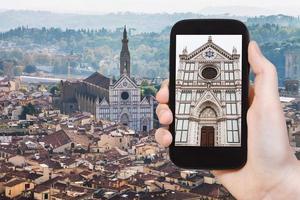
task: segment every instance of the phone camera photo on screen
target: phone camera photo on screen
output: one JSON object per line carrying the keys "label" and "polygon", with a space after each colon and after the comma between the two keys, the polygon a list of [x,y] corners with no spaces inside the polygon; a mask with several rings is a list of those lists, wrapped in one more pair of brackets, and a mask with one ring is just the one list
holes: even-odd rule
{"label": "phone camera photo on screen", "polygon": [[236,20],[222,19],[196,19],[194,20],[185,20],[177,22],[172,28],[170,36],[170,51],[169,106],[174,116],[174,119],[169,127],[174,139],[169,149],[170,154],[170,158],[177,166],[187,168],[229,169],[242,167],[247,161],[247,128],[246,117],[248,106],[248,93],[249,75],[248,51],[247,51],[249,40],[248,30],[242,22]]}
{"label": "phone camera photo on screen", "polygon": [[176,84],[175,139],[175,145],[182,146],[216,147],[221,146],[228,147],[241,145],[241,85],[241,67],[242,35],[176,35]]}

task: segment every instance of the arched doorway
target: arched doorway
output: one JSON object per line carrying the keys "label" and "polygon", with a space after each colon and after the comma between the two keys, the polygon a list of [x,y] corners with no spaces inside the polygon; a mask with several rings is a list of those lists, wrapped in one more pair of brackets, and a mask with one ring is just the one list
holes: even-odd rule
{"label": "arched doorway", "polygon": [[213,147],[214,145],[214,133],[215,135],[214,127],[212,126],[203,126],[201,129],[201,146],[208,147]]}
{"label": "arched doorway", "polygon": [[145,131],[143,132],[148,131],[148,122],[147,118],[146,118],[142,119],[142,121],[141,125],[142,131]]}
{"label": "arched doorway", "polygon": [[211,147],[215,146],[215,129],[217,122],[217,116],[216,112],[212,107],[208,106],[202,110],[200,114],[201,134],[200,146],[207,147]]}
{"label": "arched doorway", "polygon": [[129,126],[129,117],[127,113],[125,113],[121,115],[120,121],[123,125],[128,126]]}

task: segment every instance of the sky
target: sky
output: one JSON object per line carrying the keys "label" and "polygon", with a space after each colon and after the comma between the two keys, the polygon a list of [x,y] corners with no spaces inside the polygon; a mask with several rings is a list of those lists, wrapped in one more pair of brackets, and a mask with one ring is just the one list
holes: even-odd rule
{"label": "sky", "polygon": [[[190,53],[201,46],[207,42],[208,38],[209,35],[176,35],[176,65],[179,66],[179,56],[182,52],[183,48],[187,47],[188,54],[189,53]],[[234,46],[237,50],[237,54],[241,54],[242,44],[242,35],[211,35],[212,37],[212,41],[219,46],[231,54]],[[240,57],[240,64],[241,62],[241,55]],[[176,67],[176,72],[178,68],[179,67]]]}
{"label": "sky", "polygon": [[[119,0],[1,0],[0,7],[1,10],[36,10],[57,12],[64,13],[75,13],[90,14],[116,12],[124,12],[126,11],[151,13],[166,12],[170,13],[177,12],[197,12],[205,10],[209,13],[220,12],[228,12],[233,15],[239,15],[243,13],[247,14],[255,11],[262,14],[276,14],[280,13],[294,15],[300,15],[300,0],[287,0],[283,1],[269,0],[195,0]],[[234,7],[251,7],[254,9],[237,9]],[[217,7],[220,9],[211,9]]]}

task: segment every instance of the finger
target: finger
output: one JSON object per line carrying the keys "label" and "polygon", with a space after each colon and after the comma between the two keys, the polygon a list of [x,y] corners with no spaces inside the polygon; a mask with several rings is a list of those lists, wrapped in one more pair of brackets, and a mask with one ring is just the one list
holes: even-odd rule
{"label": "finger", "polygon": [[168,103],[169,99],[169,87],[168,89],[169,84],[169,80],[167,79],[162,82],[160,90],[157,92],[156,96],[156,100],[160,103],[164,103],[164,104]]}
{"label": "finger", "polygon": [[167,104],[159,104],[156,109],[156,113],[158,117],[160,123],[164,125],[168,125],[171,124],[172,120],[173,120],[173,116],[172,113]]}
{"label": "finger", "polygon": [[248,103],[250,107],[253,101],[254,95],[254,89],[253,85],[250,84],[249,86],[248,99]]}
{"label": "finger", "polygon": [[248,59],[251,66],[252,70],[255,75],[255,85],[254,89],[255,91],[255,98],[265,97],[270,98],[278,98],[279,96],[278,91],[277,78],[277,74],[275,66],[268,60],[264,57],[256,42],[252,41],[249,43],[248,52],[249,52]]}
{"label": "finger", "polygon": [[224,170],[213,170],[209,171],[216,177],[219,177],[225,174],[232,173],[232,172],[236,172],[238,170],[236,169],[226,169]]}
{"label": "finger", "polygon": [[170,132],[165,128],[160,128],[156,130],[155,134],[155,138],[157,142],[161,145],[165,147],[167,147],[171,144],[172,140],[172,136]]}

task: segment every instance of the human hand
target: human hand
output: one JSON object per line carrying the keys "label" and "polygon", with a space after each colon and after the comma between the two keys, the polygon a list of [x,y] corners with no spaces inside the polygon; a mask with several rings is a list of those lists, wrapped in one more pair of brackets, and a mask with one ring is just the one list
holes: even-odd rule
{"label": "human hand", "polygon": [[[256,42],[249,42],[248,53],[248,59],[255,76],[254,86],[249,89],[249,98],[250,106],[247,114],[248,136],[248,157],[247,162],[243,168],[234,170],[216,170],[212,172],[221,183],[238,199],[300,199],[300,192],[297,186],[300,186],[300,166],[289,144],[288,136],[284,114],[279,99],[276,68],[262,54]],[[166,125],[171,124],[173,117],[172,113],[167,104],[169,100],[168,79],[163,83],[156,97],[159,103],[156,112],[161,124]],[[157,130],[155,136],[157,142],[166,147],[170,145],[172,141],[172,135],[165,126]]]}

